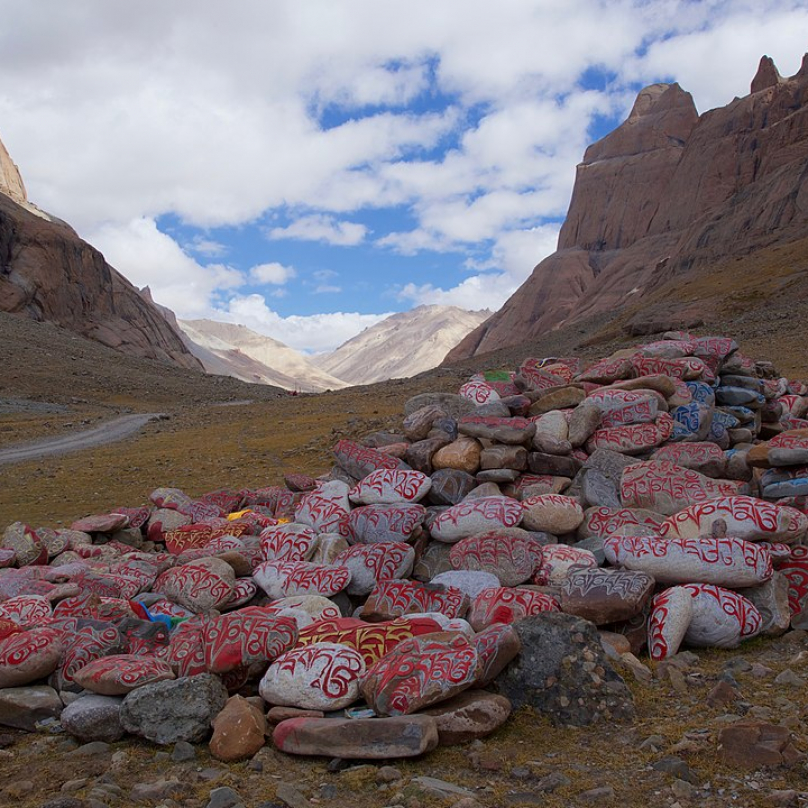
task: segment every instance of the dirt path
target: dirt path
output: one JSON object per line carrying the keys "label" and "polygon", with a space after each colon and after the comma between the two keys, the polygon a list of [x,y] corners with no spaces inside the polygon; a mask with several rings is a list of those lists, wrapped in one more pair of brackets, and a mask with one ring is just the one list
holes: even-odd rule
{"label": "dirt path", "polygon": [[15,446],[0,450],[0,464],[6,464],[34,460],[48,456],[65,454],[120,440],[141,429],[145,424],[162,416],[157,413],[147,413],[121,416],[91,429],[55,438],[51,438]]}

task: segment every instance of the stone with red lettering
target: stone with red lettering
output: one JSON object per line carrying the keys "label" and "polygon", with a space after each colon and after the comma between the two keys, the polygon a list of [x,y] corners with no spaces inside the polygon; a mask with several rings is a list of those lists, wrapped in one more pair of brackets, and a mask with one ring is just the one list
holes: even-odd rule
{"label": "stone with red lettering", "polygon": [[663,412],[658,415],[655,421],[648,423],[597,429],[586,442],[586,451],[591,454],[600,447],[627,454],[637,454],[659,446],[671,437],[673,430],[673,420],[668,413]]}
{"label": "stone with red lettering", "polygon": [[407,504],[379,504],[356,507],[350,512],[347,522],[347,535],[350,542],[368,544],[387,542],[406,542],[412,538],[423,522],[426,511],[422,505],[414,503]]}
{"label": "stone with red lettering", "polygon": [[171,600],[195,613],[206,612],[226,604],[232,597],[235,585],[235,575],[231,566],[222,560],[215,558],[202,558],[202,559],[170,569],[160,575],[154,583],[153,591],[162,594]]}
{"label": "stone with red lettering", "polygon": [[767,541],[794,544],[801,542],[808,530],[808,516],[790,507],[777,505],[749,496],[740,495],[722,497],[690,506],[667,518],[660,527],[660,535],[669,538],[690,538],[711,534],[713,524],[721,519],[725,524],[728,535],[751,541]]}
{"label": "stone with red lettering", "polygon": [[46,677],[55,671],[59,663],[64,647],[64,633],[57,628],[41,627],[12,633],[0,640],[0,688],[23,686]]}
{"label": "stone with red lettering", "polygon": [[39,562],[46,563],[47,559],[47,549],[38,538],[36,532],[30,527],[21,522],[15,522],[6,528],[0,540],[0,549],[13,551],[15,561],[18,567],[22,567]]}
{"label": "stone with red lettering", "polygon": [[711,584],[686,584],[682,587],[687,590],[693,599],[693,611],[684,642],[692,646],[701,647],[735,648],[744,640],[754,637],[761,631],[763,625],[761,615],[752,602],[739,593]]}
{"label": "stone with red lettering", "polygon": [[318,534],[314,529],[304,524],[292,523],[287,523],[267,527],[260,533],[260,540],[261,552],[264,560],[279,561],[309,561],[315,552],[318,541]]}
{"label": "stone with red lettering", "polygon": [[271,705],[291,706],[309,710],[333,711],[345,708],[358,699],[360,678],[366,673],[365,661],[358,651],[346,645],[327,642],[320,642],[293,649],[279,656],[269,667],[260,682],[259,691],[263,699]]}
{"label": "stone with red lettering", "polygon": [[299,631],[315,623],[331,620],[341,617],[341,612],[334,602],[321,595],[305,595],[282,598],[274,601],[269,605],[261,607],[267,614],[293,618]]}
{"label": "stone with red lettering", "polygon": [[565,544],[545,544],[542,549],[542,562],[535,572],[531,582],[543,586],[561,586],[570,575],[579,570],[596,568],[598,563],[594,554],[591,550],[572,546]]}
{"label": "stone with red lettering", "polygon": [[516,527],[522,519],[523,508],[521,503],[508,497],[492,496],[472,499],[468,498],[464,501],[443,511],[431,524],[430,532],[434,539],[447,542],[456,542],[463,538],[492,529]]}
{"label": "stone with red lettering", "polygon": [[271,614],[259,607],[249,607],[205,622],[202,635],[205,655],[205,668],[212,673],[223,674],[254,664],[270,662],[296,644],[298,636],[298,625],[292,617]]}
{"label": "stone with red lettering", "polygon": [[759,585],[770,579],[772,574],[772,563],[769,551],[753,543],[730,537],[717,538],[709,537],[682,539],[662,539],[645,536],[622,537],[614,536],[605,540],[604,549],[607,559],[611,564],[646,572],[662,584],[708,583],[737,588]]}
{"label": "stone with red lettering", "polygon": [[97,694],[111,696],[124,695],[142,686],[176,678],[169,663],[154,657],[125,654],[104,656],[87,664],[73,674],[74,681],[80,686]]}
{"label": "stone with red lettering", "polygon": [[597,625],[604,625],[626,621],[641,613],[653,593],[655,582],[653,577],[644,572],[603,569],[597,568],[583,570],[571,573],[561,586],[560,605],[562,611],[582,617],[593,622]]}
{"label": "stone with red lettering", "polygon": [[350,572],[346,567],[317,565],[307,562],[290,562],[268,561],[258,566],[253,574],[255,581],[272,600],[298,595],[321,595],[327,597],[333,596],[345,589],[350,581]]}
{"label": "stone with red lettering", "polygon": [[349,498],[354,503],[363,505],[386,504],[393,504],[417,502],[424,498],[429,492],[432,482],[428,476],[419,471],[395,469],[380,469],[369,474],[350,491]]}
{"label": "stone with red lettering", "polygon": [[560,611],[559,602],[551,595],[533,590],[508,587],[497,587],[484,590],[473,600],[469,611],[468,620],[475,631],[481,631],[497,623],[508,624],[516,622],[526,617],[548,611]]}
{"label": "stone with red lettering", "polygon": [[407,578],[412,571],[415,557],[415,549],[404,542],[384,542],[372,544],[357,544],[339,554],[334,561],[335,565],[347,567],[352,574],[347,590],[348,594],[360,596],[368,595],[380,580]]}
{"label": "stone with red lettering", "polygon": [[310,526],[317,532],[347,534],[347,522],[350,505],[348,496],[349,486],[340,480],[331,480],[321,485],[314,491],[304,495],[296,506],[294,521]]}
{"label": "stone with red lettering", "polygon": [[372,472],[381,469],[391,469],[406,468],[406,464],[400,460],[375,449],[369,448],[350,440],[341,440],[334,446],[333,451],[337,464],[343,468],[347,473],[357,480],[361,480]]}
{"label": "stone with red lettering", "polygon": [[360,683],[361,694],[372,708],[380,715],[391,716],[411,714],[431,705],[447,700],[473,685],[479,676],[480,662],[475,648],[463,635],[449,633],[437,633],[404,641],[367,670]]}
{"label": "stone with red lettering", "polygon": [[361,616],[374,622],[410,614],[417,614],[439,612],[450,618],[464,617],[469,607],[469,598],[465,593],[452,587],[447,587],[408,581],[386,580],[378,583],[369,596],[361,612]]}
{"label": "stone with red lettering", "polygon": [[522,526],[526,529],[559,535],[575,531],[584,519],[584,512],[577,499],[559,494],[547,494],[527,498],[522,501],[523,509]]}
{"label": "stone with red lettering", "polygon": [[449,556],[450,562],[456,570],[482,571],[495,575],[502,586],[515,586],[529,580],[542,563],[542,545],[527,532],[519,528],[512,528],[487,531],[462,539],[453,546]]}
{"label": "stone with red lettering", "polygon": [[745,484],[738,481],[712,479],[694,470],[685,468],[665,460],[654,460],[636,463],[626,467],[623,472],[620,489],[622,504],[627,507],[645,509],[669,516],[693,504],[725,496],[732,496],[740,493]]}

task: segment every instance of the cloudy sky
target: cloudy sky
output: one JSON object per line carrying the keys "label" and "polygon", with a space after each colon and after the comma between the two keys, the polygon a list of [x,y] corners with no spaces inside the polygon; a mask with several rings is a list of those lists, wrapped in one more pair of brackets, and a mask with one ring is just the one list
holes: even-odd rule
{"label": "cloudy sky", "polygon": [[31,201],[70,223],[136,285],[150,285],[155,299],[185,318],[207,317],[241,323],[308,352],[332,349],[384,315],[425,303],[453,304],[471,309],[498,308],[554,246],[584,148],[623,120],[642,85],[675,80],[692,93],[700,113],[747,93],[761,54],[770,54],[784,76],[795,73],[808,46],[808,2],[787,0],[313,0],[138,0],[0,0],[0,137],[22,171]]}

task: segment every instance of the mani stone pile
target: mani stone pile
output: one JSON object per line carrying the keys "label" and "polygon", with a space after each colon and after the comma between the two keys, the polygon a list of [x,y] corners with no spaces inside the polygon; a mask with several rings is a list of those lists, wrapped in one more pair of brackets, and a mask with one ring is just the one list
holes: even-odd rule
{"label": "mani stone pile", "polygon": [[476,375],[456,393],[423,394],[407,401],[402,429],[336,443],[334,468],[321,478],[287,474],[285,487],[216,491],[194,499],[177,489],[158,488],[147,505],[85,517],[61,531],[15,523],[4,530],[0,549],[0,723],[29,730],[57,726],[80,740],[118,740],[128,733],[162,744],[209,741],[212,754],[224,760],[244,759],[267,743],[286,753],[360,759],[400,758],[485,736],[504,723],[515,706],[530,705],[560,726],[632,719],[632,694],[614,668],[649,672],[639,657],[647,652],[652,665],[687,647],[733,648],[749,638],[808,626],[808,385],[780,377],[770,363],[747,359],[729,337],[695,337],[679,332],[586,366],[576,358],[528,359],[516,370]]}

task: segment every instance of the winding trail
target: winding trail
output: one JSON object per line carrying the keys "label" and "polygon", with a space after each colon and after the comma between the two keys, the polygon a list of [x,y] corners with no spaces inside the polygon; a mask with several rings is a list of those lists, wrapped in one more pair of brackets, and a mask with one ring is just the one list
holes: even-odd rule
{"label": "winding trail", "polygon": [[122,440],[142,428],[146,423],[164,417],[159,413],[145,413],[121,416],[90,429],[58,437],[35,441],[0,450],[0,465],[40,459],[49,456],[66,454],[97,446]]}

